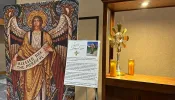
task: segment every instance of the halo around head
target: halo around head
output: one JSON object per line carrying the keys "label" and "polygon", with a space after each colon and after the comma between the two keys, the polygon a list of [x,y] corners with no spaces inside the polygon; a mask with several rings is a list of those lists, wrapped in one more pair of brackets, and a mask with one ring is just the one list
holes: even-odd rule
{"label": "halo around head", "polygon": [[42,18],[43,22],[42,27],[45,27],[47,23],[47,15],[42,11],[32,11],[27,18],[27,23],[30,28],[32,27],[32,19],[36,16],[40,16]]}

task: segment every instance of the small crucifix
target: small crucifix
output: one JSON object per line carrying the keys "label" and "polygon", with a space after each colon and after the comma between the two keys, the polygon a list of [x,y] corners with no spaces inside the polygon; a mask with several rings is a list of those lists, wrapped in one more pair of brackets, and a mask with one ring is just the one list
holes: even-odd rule
{"label": "small crucifix", "polygon": [[77,51],[74,52],[75,56],[76,56],[80,53]]}

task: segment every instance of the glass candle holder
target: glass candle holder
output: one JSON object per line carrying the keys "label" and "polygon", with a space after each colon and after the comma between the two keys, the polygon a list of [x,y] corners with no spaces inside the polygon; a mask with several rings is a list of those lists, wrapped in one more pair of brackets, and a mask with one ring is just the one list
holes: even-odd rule
{"label": "glass candle holder", "polygon": [[116,74],[116,69],[117,61],[115,60],[110,60],[110,77],[114,77],[118,74]]}
{"label": "glass candle holder", "polygon": [[130,75],[134,75],[134,71],[135,61],[133,59],[129,59],[128,62],[128,74]]}

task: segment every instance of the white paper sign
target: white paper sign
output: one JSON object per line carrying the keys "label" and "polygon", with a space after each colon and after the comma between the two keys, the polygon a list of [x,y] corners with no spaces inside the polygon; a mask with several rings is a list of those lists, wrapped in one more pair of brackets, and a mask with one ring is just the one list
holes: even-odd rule
{"label": "white paper sign", "polygon": [[99,61],[100,43],[99,41],[94,41],[76,40],[69,40],[68,43],[68,47],[67,58],[66,67],[64,83],[66,85],[70,85],[79,86],[88,87],[97,88],[98,86],[98,77]]}

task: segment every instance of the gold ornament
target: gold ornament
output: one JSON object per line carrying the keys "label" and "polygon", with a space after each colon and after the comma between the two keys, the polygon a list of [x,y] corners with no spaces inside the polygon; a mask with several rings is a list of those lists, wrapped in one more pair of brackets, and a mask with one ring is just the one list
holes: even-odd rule
{"label": "gold ornament", "polygon": [[120,60],[119,62],[120,58],[120,54],[122,46],[124,49],[126,46],[125,42],[129,40],[129,35],[128,37],[125,33],[127,32],[127,30],[125,27],[122,31],[122,25],[121,24],[117,24],[117,30],[116,32],[116,28],[113,27],[112,30],[113,32],[110,33],[108,37],[110,44],[110,45],[112,48],[116,48],[117,56],[116,63],[117,61],[116,70],[117,74],[115,75],[120,76],[125,75],[123,74],[125,73],[121,72],[120,65]]}

